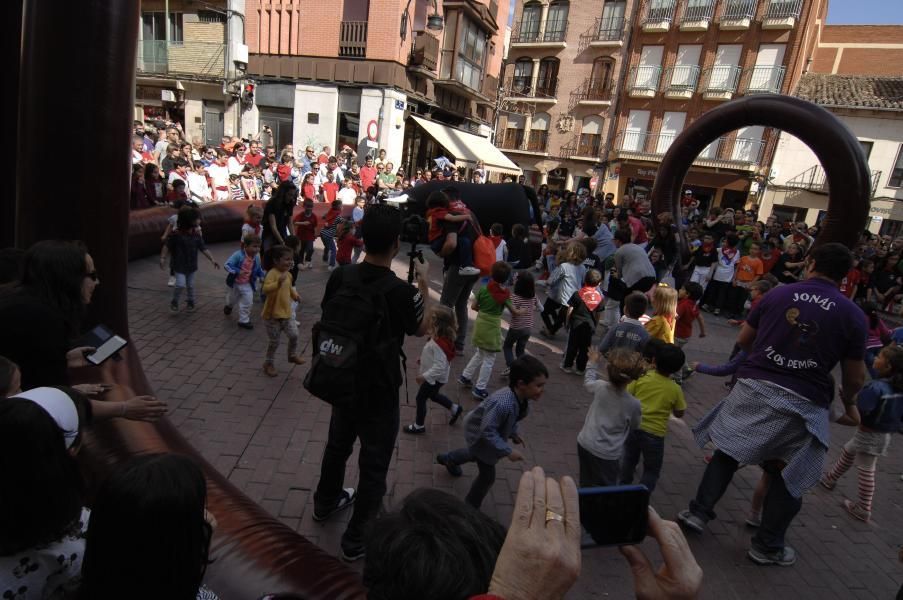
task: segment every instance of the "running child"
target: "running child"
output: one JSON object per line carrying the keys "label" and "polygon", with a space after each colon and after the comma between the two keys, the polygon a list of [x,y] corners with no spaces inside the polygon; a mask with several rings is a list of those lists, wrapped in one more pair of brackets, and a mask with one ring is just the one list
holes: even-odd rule
{"label": "running child", "polygon": [[597,379],[597,368],[601,354],[594,350],[590,352],[584,382],[585,389],[593,395],[593,401],[587,413],[583,427],[577,436],[580,487],[611,486],[618,484],[620,464],[627,438],[641,424],[642,412],[640,401],[625,390],[628,383],[644,375],[645,367],[642,357],[639,353],[617,348],[609,354],[607,361],[608,381]]}
{"label": "running child", "polygon": [[706,288],[703,309],[710,309],[716,315],[720,315],[722,310],[726,310],[729,306],[728,302],[737,264],[741,258],[737,246],[739,240],[735,234],[728,234],[722,241],[722,246],[717,251],[717,258],[711,279]]}
{"label": "running child", "polygon": [[317,229],[319,222],[318,217],[313,213],[314,201],[306,198],[303,202],[303,210],[293,218],[293,225],[295,234],[301,242],[301,263],[298,268],[304,268],[311,269],[312,265],[313,245],[317,235]]}
{"label": "running child", "polygon": [[564,372],[583,375],[587,366],[588,353],[599,318],[599,313],[602,309],[603,297],[598,288],[602,279],[601,272],[591,268],[585,275],[582,287],[572,295],[568,302],[568,308],[567,321],[569,332],[565,355],[560,367]]}
{"label": "running child", "polygon": [[528,415],[530,401],[538,401],[542,394],[548,377],[548,370],[536,357],[525,355],[511,363],[508,386],[495,392],[465,416],[465,436],[466,446],[447,453],[437,455],[437,462],[445,467],[452,476],[459,477],[464,473],[460,465],[470,462],[477,462],[478,473],[464,501],[478,509],[494,483],[498,461],[506,457],[512,462],[523,461],[523,454],[509,445],[509,439],[515,444],[525,445],[518,431],[518,423]]}
{"label": "running child", "polygon": [[530,338],[534,323],[534,317],[536,310],[542,311],[542,307],[535,293],[535,281],[532,274],[527,271],[523,271],[516,278],[511,299],[512,305],[521,313],[512,315],[502,349],[507,367],[502,372],[502,377],[507,377],[510,371],[510,367],[515,358],[519,358],[524,355],[526,345]]}
{"label": "running child", "polygon": [[336,251],[337,251],[335,239],[338,224],[341,219],[342,203],[338,200],[334,200],[331,204],[330,208],[323,218],[323,224],[320,233],[320,238],[324,247],[323,258],[323,262],[328,262],[328,267],[330,271],[334,269],[336,265]]}
{"label": "running child", "polygon": [[455,355],[456,317],[451,309],[441,305],[434,305],[429,316],[429,339],[422,350],[420,360],[420,373],[415,379],[420,386],[416,398],[416,413],[415,422],[404,427],[403,431],[410,434],[422,434],[426,432],[425,423],[427,408],[427,400],[433,401],[449,410],[450,414],[449,424],[454,426],[464,409],[440,393],[441,387],[448,381],[451,361]]}
{"label": "running child", "polygon": [[247,234],[255,235],[262,238],[262,229],[263,209],[257,205],[249,205],[246,211],[245,221],[242,226],[240,239],[243,240]]}
{"label": "running child", "polygon": [[355,236],[355,229],[353,224],[348,221],[342,220],[337,227],[337,240],[336,263],[340,266],[352,264],[353,252],[356,250],[363,247],[363,240]]}
{"label": "running child", "polygon": [[167,239],[161,253],[160,262],[160,268],[165,269],[167,256],[171,256],[171,268],[175,277],[175,282],[170,304],[170,312],[179,312],[179,301],[183,289],[187,289],[187,310],[192,313],[195,309],[194,278],[198,268],[198,252],[202,253],[213,265],[216,270],[220,269],[220,265],[213,257],[206,246],[199,230],[200,220],[200,213],[196,208],[184,207],[178,213],[176,228]]}
{"label": "running child", "polygon": [[281,333],[285,333],[288,340],[288,362],[292,364],[304,364],[305,360],[296,353],[298,338],[297,326],[292,315],[292,301],[296,302],[300,300],[289,272],[294,264],[292,250],[283,245],[277,245],[270,249],[273,268],[268,271],[264,280],[263,291],[266,297],[262,313],[269,339],[263,370],[266,375],[274,377],[278,374],[274,366],[275,353],[278,347]]}
{"label": "running child", "polygon": [[[471,309],[479,312],[474,324],[472,343],[474,347],[474,353],[458,380],[460,384],[469,387],[473,386],[472,393],[473,397],[482,401],[488,397],[489,393],[486,389],[497,354],[502,349],[501,328],[501,315],[506,307],[514,315],[520,314],[519,310],[513,307],[510,291],[505,285],[510,276],[511,268],[507,263],[497,262],[492,265],[491,278],[488,284],[477,291],[471,303]],[[472,379],[479,367],[479,372],[475,383]]]}
{"label": "running child", "polygon": [[546,281],[547,289],[547,296],[542,313],[542,317],[545,327],[540,331],[544,337],[552,339],[560,328],[564,326],[567,313],[567,305],[574,292],[581,288],[585,275],[586,269],[583,263],[586,258],[586,247],[576,241],[570,241],[557,256],[558,266],[554,269]]}
{"label": "running child", "polygon": [[680,348],[687,344],[692,335],[694,320],[699,326],[699,338],[706,337],[705,323],[697,305],[704,293],[703,287],[698,283],[690,281],[681,288],[678,294],[677,314],[675,328],[675,342]]}
{"label": "running child", "polygon": [[842,505],[851,516],[865,522],[870,520],[876,483],[875,473],[878,457],[886,455],[893,434],[899,430],[903,419],[903,348],[892,345],[881,350],[874,362],[873,367],[878,377],[864,386],[857,395],[856,401],[861,420],[857,432],[841,449],[841,455],[830,471],[824,474],[820,481],[821,485],[829,490],[833,490],[838,480],[854,463],[857,467],[858,483],[858,499],[854,501],[845,498]]}
{"label": "running child", "polygon": [[652,368],[644,375],[627,386],[627,392],[639,399],[642,407],[642,418],[640,426],[627,437],[620,476],[620,484],[631,484],[634,478],[634,474],[641,457],[643,461],[643,472],[640,483],[646,486],[651,494],[655,488],[663,463],[666,436],[670,416],[682,417],[687,407],[682,390],[670,377],[680,370],[685,360],[684,353],[677,346],[653,339],[648,343],[654,354],[651,360]]}
{"label": "running child", "polygon": [[636,352],[642,351],[650,337],[648,332],[639,319],[643,316],[648,306],[648,301],[646,295],[638,291],[633,291],[624,300],[625,314],[617,324],[606,333],[599,347],[599,352],[606,355],[614,349],[621,348]]}
{"label": "running child", "polygon": [[224,270],[228,273],[226,283],[229,289],[226,294],[225,304],[223,309],[224,315],[230,315],[236,302],[238,303],[238,327],[245,329],[253,329],[253,325],[250,321],[250,315],[257,282],[262,279],[265,275],[260,263],[261,238],[254,234],[245,234],[242,243],[242,248],[234,253],[224,264]]}

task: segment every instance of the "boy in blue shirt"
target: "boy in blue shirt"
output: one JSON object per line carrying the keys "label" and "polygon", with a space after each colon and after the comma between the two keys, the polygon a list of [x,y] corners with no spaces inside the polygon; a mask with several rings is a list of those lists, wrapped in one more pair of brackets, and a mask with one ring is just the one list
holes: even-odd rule
{"label": "boy in blue shirt", "polygon": [[234,304],[238,302],[238,327],[246,329],[253,329],[250,317],[256,283],[265,276],[260,261],[261,238],[255,234],[249,233],[242,238],[242,248],[234,253],[225,263],[224,268],[228,273],[226,281],[228,288],[223,311],[225,315],[230,315]]}
{"label": "boy in blue shirt", "polygon": [[477,462],[478,475],[464,501],[477,509],[495,482],[496,462],[506,457],[512,461],[523,461],[523,455],[508,444],[509,439],[516,444],[524,444],[517,431],[517,423],[528,415],[528,400],[537,401],[541,396],[548,377],[548,370],[537,358],[525,354],[510,364],[509,386],[493,393],[465,417],[465,437],[467,446],[447,453],[437,455],[437,462],[445,467],[452,476],[460,477],[463,473],[460,465],[469,462]]}

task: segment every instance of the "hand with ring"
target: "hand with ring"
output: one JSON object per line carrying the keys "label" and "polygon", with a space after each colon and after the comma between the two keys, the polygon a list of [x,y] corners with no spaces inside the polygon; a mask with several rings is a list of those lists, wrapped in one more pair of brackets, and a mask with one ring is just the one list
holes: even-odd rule
{"label": "hand with ring", "polygon": [[563,477],[560,482],[546,477],[541,467],[536,467],[523,474],[519,485],[512,522],[496,564],[488,592],[509,600],[550,600],[563,598],[579,576],[581,565],[579,505],[576,485],[570,477]]}

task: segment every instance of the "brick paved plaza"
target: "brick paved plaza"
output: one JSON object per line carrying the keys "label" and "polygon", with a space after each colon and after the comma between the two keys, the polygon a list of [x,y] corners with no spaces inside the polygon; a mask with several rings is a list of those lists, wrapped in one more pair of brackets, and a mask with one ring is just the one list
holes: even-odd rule
{"label": "brick paved plaza", "polygon": [[[271,379],[260,372],[267,338],[259,320],[259,304],[254,307],[255,331],[237,329],[235,318],[223,316],[224,276],[204,262],[197,278],[198,308],[195,313],[170,314],[166,275],[153,257],[129,265],[129,311],[132,337],[157,396],[170,404],[169,418],[206,459],[266,510],[331,553],[338,554],[339,539],[349,515],[323,525],[312,521],[312,498],[328,428],[330,407],[307,393],[300,384],[308,366],[289,367],[285,360],[285,339],[275,362],[280,376]],[[786,598],[803,599],[892,598],[903,580],[903,565],[897,562],[897,546],[903,542],[903,441],[896,435],[889,456],[879,460],[876,501],[871,525],[853,521],[839,505],[844,493],[855,494],[856,480],[851,470],[832,494],[818,487],[805,496],[803,509],[788,533],[788,542],[797,549],[800,558],[794,568],[756,567],[745,556],[751,531],[743,525],[759,472],[751,467],[739,471],[718,509],[719,517],[704,536],[690,536],[690,544],[706,575],[701,598]],[[501,462],[498,479],[482,509],[508,526],[520,472],[539,464],[552,476],[577,473],[576,438],[591,399],[578,376],[565,374],[557,368],[565,340],[562,333],[551,343],[536,335],[527,350],[545,362],[552,374],[544,395],[520,428],[527,445],[525,463]],[[704,467],[703,453],[693,441],[689,426],[725,394],[723,380],[695,374],[684,386],[689,407],[684,419],[671,422],[662,477],[652,498],[654,508],[671,520],[695,492]],[[388,480],[387,504],[391,506],[415,488],[425,486],[446,490],[463,498],[475,473],[474,465],[465,466],[465,477],[455,480],[433,461],[435,454],[463,444],[462,426],[448,427],[445,411],[431,407],[425,436],[415,437],[400,433]],[[626,562],[615,549],[585,550],[583,571],[569,598],[631,598],[632,583]],[[301,347],[309,358],[310,325],[319,317],[319,304],[328,273],[324,265],[299,274]],[[708,316],[709,336],[685,346],[689,360],[716,362],[728,355],[737,332],[721,319]],[[402,424],[413,421],[416,367],[422,341],[409,338],[407,344],[409,388],[406,401],[402,387]],[[450,382],[443,391],[469,409],[475,405],[468,392]],[[853,430],[834,425],[830,461]],[[434,302],[441,284],[439,263],[433,260],[430,280]],[[238,245],[222,244],[210,248],[221,263]],[[356,485],[356,456],[352,456],[346,485]],[[456,358],[451,365],[453,378],[462,371],[466,358]],[[408,265],[396,260],[396,272],[404,277]],[[648,555],[658,557],[653,544],[645,544]],[[502,384],[497,363],[493,384]]]}

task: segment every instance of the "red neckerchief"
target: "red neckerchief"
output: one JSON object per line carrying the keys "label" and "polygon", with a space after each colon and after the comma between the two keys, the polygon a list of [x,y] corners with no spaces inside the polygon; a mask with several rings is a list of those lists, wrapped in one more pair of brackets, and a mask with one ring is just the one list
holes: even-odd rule
{"label": "red neckerchief", "polygon": [[737,253],[737,249],[735,248],[726,247],[722,249],[723,256],[730,262]]}
{"label": "red neckerchief", "polygon": [[710,243],[703,243],[701,248],[703,252],[707,254],[712,252],[714,248],[714,242]]}
{"label": "red neckerchief", "polygon": [[255,225],[249,222],[250,221],[245,221],[245,225],[246,224],[254,228],[255,235],[261,236],[262,227],[262,224],[257,224]]}
{"label": "red neckerchief", "polygon": [[498,283],[494,281],[490,281],[487,286],[487,290],[495,301],[499,304],[505,303],[510,297],[510,292],[508,289],[504,288]]}
{"label": "red neckerchief", "polygon": [[489,236],[495,248],[498,248],[501,243],[503,240],[503,236],[499,235],[491,235]]}
{"label": "red neckerchief", "polygon": [[443,351],[448,361],[450,361],[454,358],[456,354],[453,340],[447,338],[435,337],[433,340]]}
{"label": "red neckerchief", "polygon": [[593,311],[602,303],[603,297],[596,287],[585,286],[580,289],[578,293],[581,299],[590,311]]}

